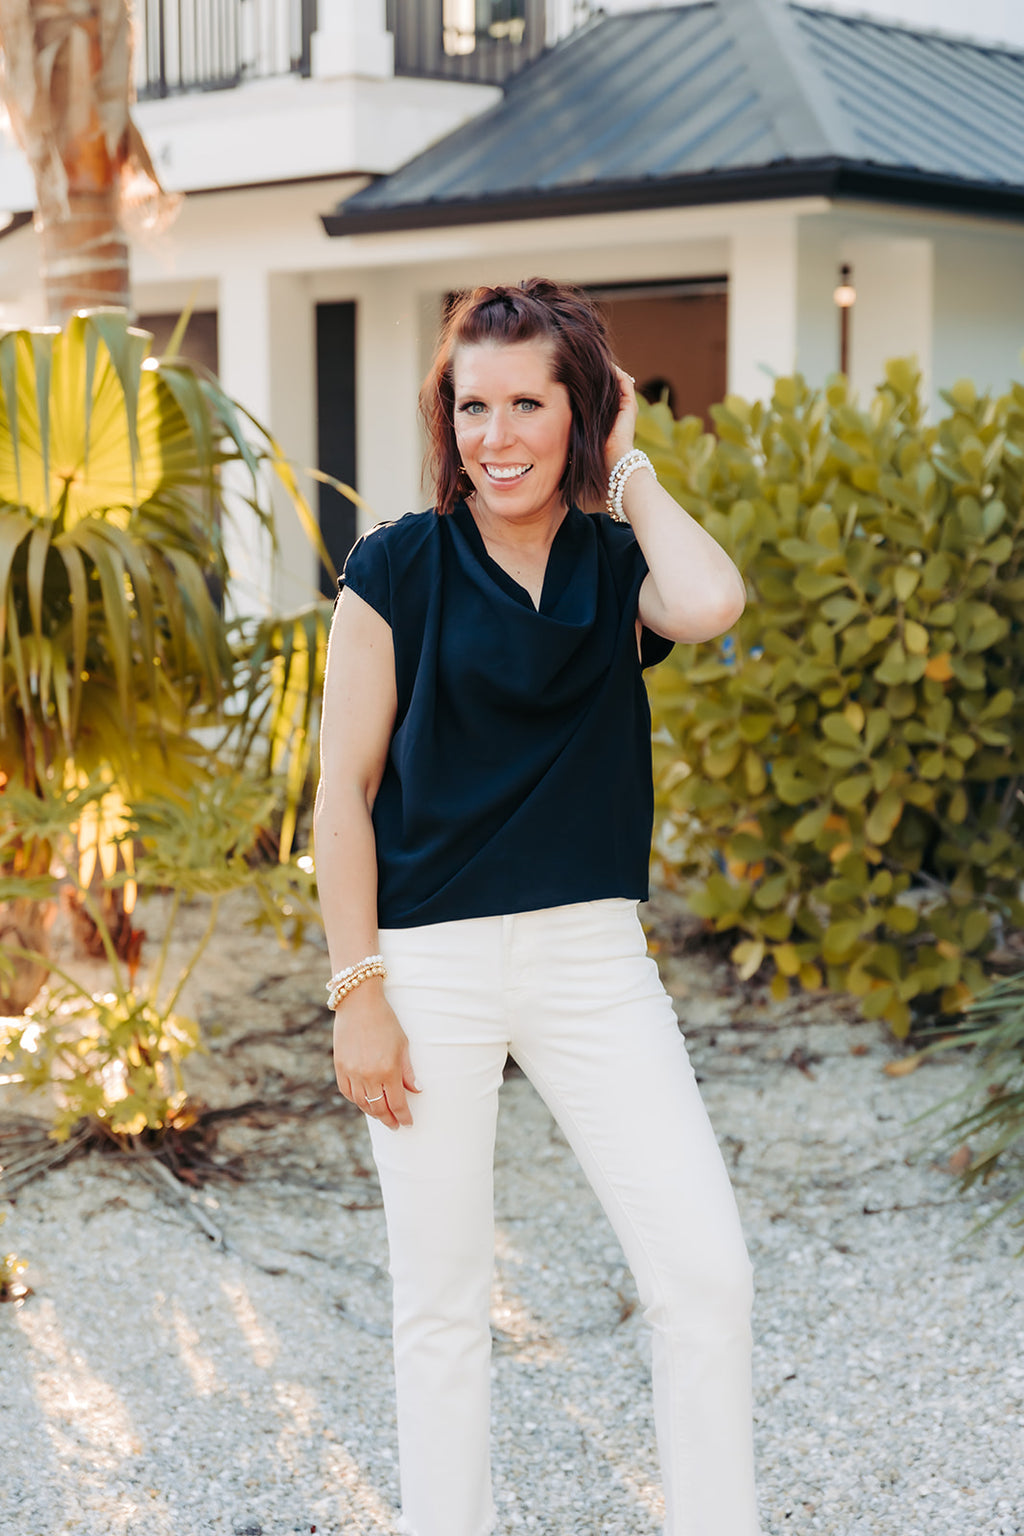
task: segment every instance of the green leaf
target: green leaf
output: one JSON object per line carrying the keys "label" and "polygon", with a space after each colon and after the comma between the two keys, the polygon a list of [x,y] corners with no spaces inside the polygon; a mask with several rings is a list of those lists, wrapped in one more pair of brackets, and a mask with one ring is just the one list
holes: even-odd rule
{"label": "green leaf", "polygon": [[783,760],[773,766],[772,781],[776,794],[783,804],[795,806],[805,802],[815,796],[816,792],[814,784],[800,773],[790,764]]}
{"label": "green leaf", "polygon": [[825,932],[822,944],[822,953],[828,964],[837,964],[849,959],[861,938],[861,924],[859,919],[849,919],[829,925]]}
{"label": "green leaf", "polygon": [[989,913],[981,908],[974,908],[966,913],[963,921],[962,934],[962,940],[964,949],[969,952],[977,949],[983,945],[989,934],[991,925]]}
{"label": "green leaf", "polygon": [[[801,596],[811,600],[816,600],[835,592],[847,585],[846,577],[803,569],[796,574],[794,581],[794,587]],[[799,541],[786,541],[793,544]]]}
{"label": "green leaf", "polygon": [[845,808],[852,808],[862,804],[873,788],[871,774],[864,774],[840,781],[834,786],[833,793],[836,800]]}
{"label": "green leaf", "polygon": [[885,921],[888,927],[899,934],[908,935],[916,931],[918,924],[918,914],[913,908],[902,904],[896,903],[885,910]]}
{"label": "green leaf", "polygon": [[907,671],[907,656],[901,641],[895,640],[888,647],[882,661],[874,670],[874,675],[879,682],[889,685],[901,684],[906,681]]}
{"label": "green leaf", "polygon": [[853,727],[845,716],[840,713],[832,713],[824,716],[821,721],[821,726],[824,733],[831,741],[854,751],[859,755],[862,747],[860,735]]}
{"label": "green leaf", "polygon": [[15,472],[15,501],[20,504],[22,500],[22,489],[20,447],[20,435],[18,411],[18,333],[9,331],[0,336],[0,387],[2,391],[5,415],[6,439],[10,444]]}
{"label": "green leaf", "polygon": [[755,889],[753,898],[754,906],[763,912],[779,906],[786,898],[790,889],[790,880],[788,874],[780,873],[765,880]]}
{"label": "green leaf", "polygon": [[50,491],[50,449],[51,445],[50,388],[54,338],[60,335],[59,329],[47,327],[32,331],[31,336],[36,392],[36,404],[46,515],[52,515],[52,505]]}
{"label": "green leaf", "polygon": [[813,842],[823,830],[831,809],[827,803],[817,807],[801,816],[793,826],[793,837],[798,842]]}
{"label": "green leaf", "polygon": [[732,951],[731,957],[738,969],[738,978],[742,981],[750,980],[760,968],[767,948],[763,939],[747,939],[738,944]]}
{"label": "green leaf", "polygon": [[878,747],[887,737],[891,729],[892,723],[891,717],[886,710],[879,708],[868,711],[864,732],[864,752],[869,756],[873,755]]}
{"label": "green leaf", "polygon": [[900,821],[903,811],[903,801],[898,789],[891,787],[881,795],[868,816],[865,827],[868,836],[873,843],[880,846],[888,842]]}
{"label": "green leaf", "polygon": [[900,603],[906,603],[915,591],[921,579],[921,571],[917,568],[904,566],[898,568],[894,574],[893,583],[895,595]]}

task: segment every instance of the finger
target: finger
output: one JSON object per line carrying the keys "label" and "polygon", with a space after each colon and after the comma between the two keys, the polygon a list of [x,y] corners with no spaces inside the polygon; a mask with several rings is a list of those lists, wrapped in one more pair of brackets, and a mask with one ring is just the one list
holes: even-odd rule
{"label": "finger", "polygon": [[409,1053],[408,1046],[402,1051],[402,1083],[407,1090],[414,1093],[418,1093],[422,1091],[416,1079]]}
{"label": "finger", "polygon": [[397,1128],[398,1123],[389,1106],[387,1094],[383,1085],[378,1082],[377,1084],[367,1084],[357,1092],[355,1102],[365,1115],[393,1128]]}
{"label": "finger", "polygon": [[392,1130],[399,1130],[399,1122],[385,1098],[381,1103],[371,1105],[371,1109],[374,1113],[374,1117],[384,1126]]}
{"label": "finger", "polygon": [[412,1124],[412,1117],[403,1082],[396,1083],[387,1085],[386,1099],[390,1111],[394,1118],[396,1123],[407,1126]]}

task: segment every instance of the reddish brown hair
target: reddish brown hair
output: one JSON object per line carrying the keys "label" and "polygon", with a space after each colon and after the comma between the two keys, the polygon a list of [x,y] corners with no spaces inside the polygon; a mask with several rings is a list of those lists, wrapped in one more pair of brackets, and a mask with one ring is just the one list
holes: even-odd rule
{"label": "reddish brown hair", "polygon": [[511,344],[541,339],[553,343],[552,378],[567,388],[572,412],[568,460],[560,485],[567,504],[585,505],[604,498],[607,482],[606,443],[618,412],[620,392],[605,322],[593,302],[579,289],[534,277],[513,286],[479,287],[459,297],[446,318],[432,365],[419,397],[428,437],[425,466],[434,485],[436,511],[447,514],[467,488],[460,464],[454,425],[453,360],[458,345],[484,342]]}

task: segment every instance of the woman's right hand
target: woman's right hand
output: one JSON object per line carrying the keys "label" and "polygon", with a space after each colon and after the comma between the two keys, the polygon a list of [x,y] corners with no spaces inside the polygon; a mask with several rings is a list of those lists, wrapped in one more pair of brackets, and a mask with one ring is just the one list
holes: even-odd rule
{"label": "woman's right hand", "polygon": [[346,997],[335,1012],[334,1031],[334,1059],[337,1082],[341,1093],[361,1110],[392,1129],[413,1124],[407,1095],[419,1092],[411,1064],[408,1040],[395,1014],[385,999],[381,982],[375,978],[365,982]]}

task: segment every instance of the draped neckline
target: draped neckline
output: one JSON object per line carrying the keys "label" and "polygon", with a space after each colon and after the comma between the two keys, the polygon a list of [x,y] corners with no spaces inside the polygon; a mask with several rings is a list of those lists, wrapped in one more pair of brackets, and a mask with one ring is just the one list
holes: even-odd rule
{"label": "draped neckline", "polygon": [[503,591],[532,612],[547,616],[564,590],[574,561],[573,548],[577,542],[580,521],[586,516],[575,506],[570,506],[556,529],[547,557],[539,601],[536,605],[528,589],[515,579],[489,552],[477,522],[465,499],[459,498],[450,514],[464,536],[479,564]]}

